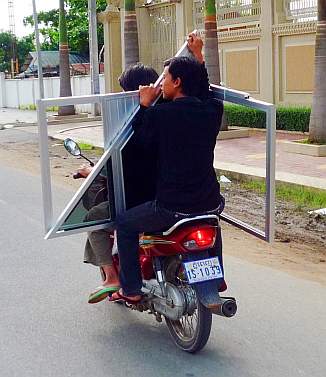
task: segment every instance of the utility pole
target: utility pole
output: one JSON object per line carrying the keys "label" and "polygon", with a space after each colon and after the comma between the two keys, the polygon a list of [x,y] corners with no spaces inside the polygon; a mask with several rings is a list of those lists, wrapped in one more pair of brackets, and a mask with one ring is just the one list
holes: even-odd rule
{"label": "utility pole", "polygon": [[16,41],[15,28],[14,3],[14,0],[8,0],[8,4],[9,24],[9,29],[12,35],[12,46],[11,51],[12,49],[11,68],[11,75],[13,79],[16,72],[17,74],[19,70],[18,64],[17,53]]}
{"label": "utility pole", "polygon": [[[96,0],[88,0],[88,6],[89,28],[89,42],[90,64],[91,86],[91,94],[100,94],[99,70],[98,49],[97,24],[96,4]],[[94,104],[92,107],[92,112],[94,116],[99,115],[100,113],[99,104]]]}
{"label": "utility pole", "polygon": [[41,50],[39,36],[38,22],[38,18],[36,9],[36,5],[35,0],[32,0],[33,4],[33,12],[34,26],[35,34],[36,46],[38,62],[38,73],[39,91],[39,95],[40,99],[44,99],[44,87],[43,76],[42,63]]}

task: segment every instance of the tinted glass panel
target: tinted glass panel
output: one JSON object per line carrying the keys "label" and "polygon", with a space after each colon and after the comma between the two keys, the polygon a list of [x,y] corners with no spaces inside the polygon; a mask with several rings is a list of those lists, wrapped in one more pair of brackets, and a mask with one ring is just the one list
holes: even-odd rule
{"label": "tinted glass panel", "polygon": [[88,226],[108,223],[112,221],[115,217],[113,185],[112,178],[112,169],[111,158],[98,175],[73,210],[68,216],[63,224],[58,230],[71,230]]}

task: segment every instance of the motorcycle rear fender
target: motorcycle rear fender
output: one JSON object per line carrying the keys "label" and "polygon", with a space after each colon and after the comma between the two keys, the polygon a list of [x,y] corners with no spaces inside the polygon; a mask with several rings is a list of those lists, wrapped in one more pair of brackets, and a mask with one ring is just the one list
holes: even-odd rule
{"label": "motorcycle rear fender", "polygon": [[197,294],[197,296],[201,303],[206,307],[210,309],[213,309],[218,306],[221,302],[221,301],[218,290],[220,285],[222,280],[224,279],[214,279],[216,280],[211,280],[203,282],[192,284],[192,285],[195,290]]}

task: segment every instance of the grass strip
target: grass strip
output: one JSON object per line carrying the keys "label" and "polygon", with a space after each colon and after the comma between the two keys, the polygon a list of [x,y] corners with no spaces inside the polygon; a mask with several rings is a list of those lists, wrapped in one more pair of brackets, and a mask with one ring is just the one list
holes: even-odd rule
{"label": "grass strip", "polygon": [[[284,183],[280,183],[276,182],[276,198],[283,201],[289,201],[293,203],[299,207],[307,207],[312,210],[315,209],[326,208],[326,190],[321,190],[304,186],[292,185]],[[257,180],[252,180],[248,181],[239,181],[241,188],[259,193],[260,194],[265,194],[266,190],[265,182]]]}

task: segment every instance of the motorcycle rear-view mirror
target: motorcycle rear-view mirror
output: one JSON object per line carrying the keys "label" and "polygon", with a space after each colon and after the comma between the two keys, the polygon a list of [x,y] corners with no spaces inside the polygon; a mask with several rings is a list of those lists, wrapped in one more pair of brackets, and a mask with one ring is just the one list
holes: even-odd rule
{"label": "motorcycle rear-view mirror", "polygon": [[66,138],[64,141],[64,146],[67,151],[72,155],[75,156],[80,156],[81,154],[81,150],[78,144],[73,140],[69,138]]}
{"label": "motorcycle rear-view mirror", "polygon": [[69,138],[66,138],[63,143],[65,148],[71,155],[75,156],[79,156],[83,158],[89,162],[90,164],[90,166],[94,166],[94,163],[82,154],[79,145],[73,140]]}

